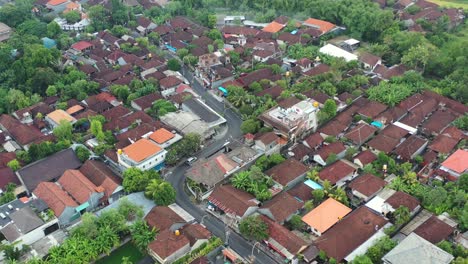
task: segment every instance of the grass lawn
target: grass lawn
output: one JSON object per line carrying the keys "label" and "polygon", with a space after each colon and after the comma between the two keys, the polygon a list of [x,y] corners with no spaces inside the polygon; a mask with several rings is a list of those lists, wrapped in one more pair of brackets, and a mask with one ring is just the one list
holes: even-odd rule
{"label": "grass lawn", "polygon": [[441,6],[447,7],[460,8],[460,7],[466,10],[468,10],[468,0],[429,0],[427,1],[435,3]]}
{"label": "grass lawn", "polygon": [[131,262],[136,263],[145,257],[144,256],[131,242],[129,242],[114,251],[108,256],[96,261],[96,264],[116,264],[121,263],[122,258],[124,257],[128,257]]}

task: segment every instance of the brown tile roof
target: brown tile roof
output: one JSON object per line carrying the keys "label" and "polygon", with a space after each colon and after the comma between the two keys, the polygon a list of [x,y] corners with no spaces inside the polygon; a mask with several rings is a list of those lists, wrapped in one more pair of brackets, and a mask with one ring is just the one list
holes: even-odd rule
{"label": "brown tile roof", "polygon": [[147,139],[141,138],[143,139],[140,139],[134,143],[122,149],[123,153],[125,154],[131,159],[136,162],[139,162],[153,155],[154,155],[162,150],[162,148]]}
{"label": "brown tile roof", "polygon": [[445,104],[446,107],[460,114],[464,114],[468,112],[468,106],[463,104],[459,102],[448,98],[434,92],[426,90],[426,91],[422,92],[425,97],[435,99],[439,103]]}
{"label": "brown tile roof", "polygon": [[146,95],[133,100],[132,102],[139,106],[143,111],[150,108],[155,101],[163,98],[159,93],[153,93]]}
{"label": "brown tile roof", "polygon": [[279,243],[282,246],[287,249],[290,254],[294,255],[298,254],[301,252],[307,247],[307,243],[302,239],[284,227],[277,223],[262,215],[261,218],[268,226],[268,228],[270,239],[272,239]]}
{"label": "brown tile roof", "polygon": [[370,197],[377,192],[383,188],[384,188],[387,183],[382,179],[371,174],[367,173],[365,174],[360,176],[356,178],[348,185],[351,189],[356,191],[368,197]]}
{"label": "brown tile roof", "polygon": [[455,229],[435,216],[433,214],[429,219],[414,230],[414,233],[434,244],[441,242],[443,240],[447,240],[449,236],[453,233]]}
{"label": "brown tile roof", "polygon": [[175,235],[175,233],[169,230],[164,230],[157,235],[155,240],[151,242],[148,246],[149,250],[153,251],[157,255],[162,259],[165,259],[173,254],[185,246],[190,244],[190,242],[186,236],[182,235]]}
{"label": "brown tile roof", "polygon": [[191,247],[192,246],[199,240],[202,239],[207,239],[211,238],[211,232],[201,225],[196,223],[194,224],[185,225],[180,232],[189,239]]}
{"label": "brown tile roof", "polygon": [[286,192],[282,192],[269,201],[264,204],[260,209],[268,209],[273,217],[272,221],[273,220],[279,223],[282,223],[287,220],[287,218],[302,208],[303,203],[298,201],[292,196]]}
{"label": "brown tile roof", "polygon": [[274,141],[278,141],[279,137],[273,132],[267,132],[255,139],[261,141],[263,144],[268,145],[274,142]]}
{"label": "brown tile roof", "polygon": [[254,196],[248,193],[241,190],[236,189],[231,185],[223,185],[218,187],[212,192],[208,198],[209,201],[225,212],[228,213],[234,214],[241,217],[245,214],[248,208],[258,206]]}
{"label": "brown tile roof", "polygon": [[162,90],[163,90],[170,89],[168,88],[174,87],[182,83],[182,81],[178,78],[174,76],[169,76],[160,80],[159,83]]}
{"label": "brown tile roof", "polygon": [[300,102],[302,101],[296,97],[293,96],[293,97],[286,98],[278,102],[278,106],[282,108],[287,109],[295,105]]}
{"label": "brown tile roof", "polygon": [[428,148],[435,151],[435,152],[448,154],[449,153],[454,149],[459,141],[459,140],[450,137],[442,134],[436,137],[432,143],[433,144],[430,144]]}
{"label": "brown tile roof", "polygon": [[381,151],[388,154],[389,153],[397,146],[400,141],[399,139],[396,139],[392,137],[387,136],[381,133],[375,137],[367,143],[368,146],[379,151]]}
{"label": "brown tile roof", "polygon": [[225,34],[231,34],[238,35],[253,36],[257,35],[260,31],[258,29],[241,26],[225,26],[220,30]]}
{"label": "brown tile roof", "polygon": [[151,211],[145,216],[145,220],[150,227],[154,227],[161,231],[168,230],[175,224],[185,223],[184,219],[181,217],[170,208],[166,206],[156,206],[151,209]]}
{"label": "brown tile roof", "polygon": [[66,170],[62,176],[58,181],[64,190],[68,192],[78,203],[82,204],[88,201],[93,193],[103,192],[104,190],[97,187],[78,170]]}
{"label": "brown tile roof", "polygon": [[313,197],[312,193],[312,189],[310,187],[303,183],[299,183],[291,189],[286,192],[290,194],[290,195],[301,200],[305,202],[312,199]]}
{"label": "brown tile roof", "polygon": [[0,116],[0,125],[4,127],[10,134],[14,140],[18,142],[21,145],[27,145],[38,139],[42,137],[43,135],[38,129],[33,126],[28,126],[24,124],[20,123],[20,121],[8,115],[4,114]]}
{"label": "brown tile roof", "polygon": [[0,168],[7,167],[7,163],[14,159],[16,159],[16,153],[14,152],[0,152]]}
{"label": "brown tile roof", "polygon": [[284,91],[282,87],[278,86],[273,86],[257,93],[256,92],[256,96],[260,96],[269,95],[274,99],[278,98],[281,94]]}
{"label": "brown tile roof", "polygon": [[364,166],[372,162],[377,159],[377,157],[373,152],[369,150],[367,150],[360,152],[356,157],[355,155],[354,159],[358,159],[362,164]]}
{"label": "brown tile roof", "polygon": [[49,182],[41,182],[33,192],[36,196],[44,201],[48,205],[51,210],[53,210],[56,216],[60,216],[62,214],[66,207],[77,207],[78,205],[67,193],[60,188],[57,184]]}
{"label": "brown tile roof", "polygon": [[313,149],[321,145],[324,141],[324,140],[320,134],[320,133],[317,132],[310,135],[305,139],[304,140],[304,144],[305,144],[309,147]]}
{"label": "brown tile roof", "polygon": [[332,227],[324,234],[315,241],[315,245],[320,249],[326,252],[328,257],[332,257],[338,261],[336,262],[341,262],[344,258],[361,245],[377,232],[376,227],[379,229],[383,227],[388,221],[380,215],[372,211],[364,206],[360,207],[349,214],[343,219]]}
{"label": "brown tile roof", "polygon": [[398,145],[394,151],[394,153],[398,155],[401,158],[405,160],[411,160],[413,155],[422,147],[428,142],[427,140],[415,135],[412,135],[404,141],[399,145]]}
{"label": "brown tile roof", "polygon": [[132,113],[122,117],[111,120],[111,121],[104,124],[103,127],[104,130],[109,130],[114,131],[118,129],[121,130],[130,127],[131,125],[139,120],[141,124],[142,123],[150,123],[154,121],[152,117],[147,114],[143,111],[136,111]]}
{"label": "brown tile roof", "polygon": [[384,124],[389,124],[395,122],[399,120],[406,114],[406,110],[400,107],[396,106],[395,107],[389,108],[385,111],[380,114],[374,119],[379,120]]}
{"label": "brown tile roof", "polygon": [[106,198],[109,198],[114,192],[122,183],[122,179],[116,175],[102,162],[95,160],[87,160],[80,168],[80,172],[90,180],[95,186],[102,187],[104,190]]}
{"label": "brown tile roof", "polygon": [[376,66],[379,60],[381,60],[381,58],[377,56],[366,52],[362,52],[359,56],[359,60],[371,66],[372,67]]}
{"label": "brown tile roof", "polygon": [[405,99],[398,104],[398,106],[406,110],[409,110],[422,102],[425,98],[424,96],[418,93],[417,93]]}
{"label": "brown tile roof", "polygon": [[434,112],[429,118],[422,126],[422,130],[424,134],[429,135],[433,134],[437,134],[439,133],[453,121],[457,118],[456,117],[455,115],[449,111],[437,110],[439,111]]}
{"label": "brown tile roof", "polygon": [[375,101],[371,101],[368,103],[363,107],[358,110],[357,113],[363,116],[371,118],[374,118],[387,109],[387,106],[381,103]]}
{"label": "brown tile roof", "polygon": [[299,177],[305,174],[309,169],[309,168],[300,162],[294,159],[289,159],[281,163],[266,171],[265,173],[269,176],[273,178],[273,180],[284,186],[286,186],[290,182]]}
{"label": "brown tile roof", "polygon": [[319,172],[319,176],[322,181],[328,180],[333,186],[335,184],[342,179],[351,174],[357,170],[354,166],[355,165],[348,162],[345,160],[338,160],[338,161],[326,167],[322,170]]}
{"label": "brown tile roof", "polygon": [[315,155],[319,155],[324,161],[333,153],[335,154],[339,154],[344,151],[346,150],[346,148],[342,142],[337,141],[324,146],[315,153]]}
{"label": "brown tile roof", "polygon": [[320,64],[316,66],[304,73],[304,75],[309,76],[315,76],[326,73],[327,72],[331,71],[331,67],[325,64]]}
{"label": "brown tile roof", "polygon": [[385,202],[389,204],[395,209],[399,208],[400,206],[404,206],[408,208],[410,212],[417,208],[420,204],[420,202],[414,197],[406,193],[399,191],[397,191],[385,201]]}
{"label": "brown tile roof", "polygon": [[240,81],[243,85],[247,87],[248,86],[254,82],[259,81],[263,79],[267,79],[271,81],[276,81],[281,79],[281,75],[277,74],[274,74],[270,68],[263,68],[250,73],[246,75],[239,78],[238,81]]}
{"label": "brown tile roof", "polygon": [[449,136],[452,138],[457,139],[455,140],[460,140],[465,137],[462,131],[459,129],[453,126],[450,126],[448,127],[442,131],[442,134]]}
{"label": "brown tile roof", "polygon": [[357,127],[352,128],[349,132],[344,135],[344,137],[350,140],[355,144],[357,145],[361,145],[374,136],[377,130],[378,129],[373,126],[371,126],[366,123],[362,123],[355,126]]}
{"label": "brown tile roof", "polygon": [[103,112],[102,114],[105,118],[107,121],[127,115],[131,113],[131,111],[127,108],[121,105],[116,106],[108,110]]}
{"label": "brown tile roof", "polygon": [[406,130],[395,125],[391,124],[384,128],[380,134],[396,139],[400,139],[406,136],[409,132]]}
{"label": "brown tile roof", "polygon": [[347,127],[347,125],[343,124],[340,122],[336,120],[333,120],[329,122],[324,126],[319,129],[319,132],[326,135],[331,136],[337,136],[343,132]]}
{"label": "brown tile roof", "polygon": [[292,154],[295,154],[291,157],[299,161],[301,161],[305,158],[304,157],[312,153],[312,150],[304,145],[305,144],[296,144],[291,148],[290,152],[292,152]]}
{"label": "brown tile roof", "polygon": [[21,186],[21,183],[16,175],[13,171],[13,170],[8,167],[1,167],[0,170],[0,189],[4,190],[8,183],[12,183],[16,185],[17,186]]}

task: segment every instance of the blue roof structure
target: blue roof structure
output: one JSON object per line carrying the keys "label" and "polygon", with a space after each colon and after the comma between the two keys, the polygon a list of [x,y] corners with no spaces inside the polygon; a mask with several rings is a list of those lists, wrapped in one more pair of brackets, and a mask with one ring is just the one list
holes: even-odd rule
{"label": "blue roof structure", "polygon": [[376,127],[380,129],[384,126],[383,125],[381,122],[377,121],[373,121],[371,124],[371,125]]}
{"label": "blue roof structure", "polygon": [[55,40],[45,37],[43,38],[42,39],[44,47],[48,48],[49,49],[54,48],[52,47],[56,47],[57,44]]}

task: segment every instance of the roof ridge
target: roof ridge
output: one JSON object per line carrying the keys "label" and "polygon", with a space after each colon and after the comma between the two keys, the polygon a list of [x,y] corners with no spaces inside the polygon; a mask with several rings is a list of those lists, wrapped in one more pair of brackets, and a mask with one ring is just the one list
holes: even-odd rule
{"label": "roof ridge", "polygon": [[[61,188],[62,187],[56,184],[57,183],[48,182],[44,182],[44,185],[48,190],[51,193],[61,202],[66,206],[68,206],[68,203],[64,200],[62,196],[58,195],[57,195],[56,191],[60,190],[64,192],[72,201],[76,203],[70,195]],[[53,188],[50,188],[52,185],[57,186],[58,190],[53,190]]]}

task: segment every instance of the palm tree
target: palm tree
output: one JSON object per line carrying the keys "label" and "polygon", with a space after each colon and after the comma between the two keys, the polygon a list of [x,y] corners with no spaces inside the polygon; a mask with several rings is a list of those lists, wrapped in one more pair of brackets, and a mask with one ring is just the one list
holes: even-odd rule
{"label": "palm tree", "polygon": [[159,180],[160,179],[152,179],[146,188],[145,195],[152,198],[156,203],[157,204],[162,206],[166,206],[175,202],[176,194],[176,193],[173,187],[168,182]]}
{"label": "palm tree", "polygon": [[404,224],[410,220],[411,216],[411,214],[408,208],[404,206],[400,206],[400,207],[396,209],[393,213],[394,218],[395,220],[395,224],[399,226]]}
{"label": "palm tree", "polygon": [[238,189],[245,190],[251,185],[251,181],[249,173],[247,171],[243,171],[236,174],[231,180],[232,186]]}

